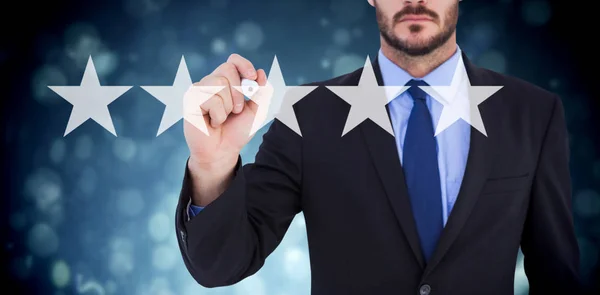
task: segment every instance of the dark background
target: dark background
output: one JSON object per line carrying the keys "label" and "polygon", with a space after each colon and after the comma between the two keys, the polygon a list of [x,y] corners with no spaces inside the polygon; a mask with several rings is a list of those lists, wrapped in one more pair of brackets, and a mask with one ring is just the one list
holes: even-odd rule
{"label": "dark background", "polygon": [[[105,1],[12,2],[3,5],[1,13],[0,65],[3,85],[2,105],[2,222],[3,288],[11,294],[308,294],[310,278],[302,214],[296,218],[282,245],[275,251],[258,274],[233,287],[206,289],[196,286],[182,264],[173,229],[173,216],[187,152],[180,122],[156,137],[164,106],[138,86],[171,84],[181,58],[184,54],[193,80],[198,80],[236,51],[268,71],[276,53],[288,86],[330,78],[361,67],[367,55],[374,58],[380,43],[373,9],[364,0],[242,1],[109,0]],[[581,254],[582,270],[586,284],[598,294],[600,233],[600,138],[599,101],[594,88],[597,65],[598,13],[591,2],[547,1],[479,1],[463,0],[458,27],[458,45],[478,65],[521,78],[559,94],[563,98],[571,140],[573,208]],[[88,55],[93,57],[102,84],[135,86],[109,106],[118,138],[90,120],[63,138],[72,105],[47,89],[48,85],[79,85]],[[515,282],[515,294],[527,294],[527,283],[519,256]],[[243,160],[250,163],[263,136],[260,131],[243,152]]]}

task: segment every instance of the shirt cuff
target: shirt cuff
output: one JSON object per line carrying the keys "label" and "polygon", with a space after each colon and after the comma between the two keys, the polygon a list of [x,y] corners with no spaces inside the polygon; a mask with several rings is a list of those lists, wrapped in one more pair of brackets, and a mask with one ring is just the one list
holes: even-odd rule
{"label": "shirt cuff", "polygon": [[191,217],[193,217],[200,213],[204,208],[205,207],[198,206],[191,204],[191,197],[190,200],[189,199],[187,207],[188,221],[189,221]]}

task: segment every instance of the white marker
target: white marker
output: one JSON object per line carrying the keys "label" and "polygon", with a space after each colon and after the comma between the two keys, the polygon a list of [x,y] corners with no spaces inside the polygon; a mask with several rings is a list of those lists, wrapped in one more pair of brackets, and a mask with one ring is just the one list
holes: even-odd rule
{"label": "white marker", "polygon": [[242,93],[247,97],[250,98],[258,91],[259,87],[258,83],[256,81],[244,78],[241,82]]}

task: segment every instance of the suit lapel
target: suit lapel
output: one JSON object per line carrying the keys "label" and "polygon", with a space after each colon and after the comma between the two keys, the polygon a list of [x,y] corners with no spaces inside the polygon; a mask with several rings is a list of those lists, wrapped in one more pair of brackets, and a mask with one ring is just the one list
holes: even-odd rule
{"label": "suit lapel", "polygon": [[[479,196],[484,183],[488,175],[490,164],[490,146],[488,138],[471,126],[470,145],[465,172],[456,202],[449,217],[446,225],[442,233],[436,249],[425,270],[425,275],[428,275],[444,256],[452,244],[456,239],[468,218]],[[486,86],[482,80],[482,76],[478,74],[477,68],[469,61],[463,52],[463,59],[470,81],[473,86]],[[484,122],[489,119],[486,115],[485,102],[479,108]]]}
{"label": "suit lapel", "polygon": [[[399,158],[396,143],[394,137],[373,122],[365,121],[359,127],[365,140],[379,176],[380,177],[387,196],[397,219],[410,245],[419,264],[424,268],[425,264],[413,216],[411,210],[409,197],[404,178],[403,170]],[[383,85],[378,59],[373,60],[373,68],[379,85]]]}

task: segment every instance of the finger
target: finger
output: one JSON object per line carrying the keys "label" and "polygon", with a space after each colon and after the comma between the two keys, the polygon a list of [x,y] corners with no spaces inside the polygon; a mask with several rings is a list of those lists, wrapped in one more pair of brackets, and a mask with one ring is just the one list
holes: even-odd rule
{"label": "finger", "polygon": [[267,76],[266,73],[263,69],[259,69],[257,72],[257,77],[256,82],[260,85],[258,86],[262,86],[266,85],[267,80]]}
{"label": "finger", "polygon": [[211,109],[217,107],[217,108],[223,106],[222,99],[218,94],[216,94],[213,96],[201,105],[200,106],[203,115],[210,114]]}
{"label": "finger", "polygon": [[[257,74],[256,70],[251,62],[238,54],[232,54],[221,68],[216,70],[216,74],[222,74],[228,78],[231,86],[241,86],[241,78],[244,78],[252,80],[256,79]],[[237,114],[243,110],[245,100],[243,94],[234,89],[230,89],[230,93],[232,100],[232,111]],[[232,67],[235,68],[236,74],[234,74]],[[226,110],[229,107],[226,103]]]}
{"label": "finger", "polygon": [[226,87],[218,93],[223,99],[224,106],[227,113],[228,114],[233,111],[234,101],[244,100],[243,94],[233,88],[233,86],[241,86],[241,80],[237,68],[233,64],[229,63],[224,63],[217,68],[211,75],[212,75],[226,79]]}
{"label": "finger", "polygon": [[246,78],[251,80],[255,80],[256,78],[257,72],[254,66],[250,61],[243,57],[238,54],[233,54],[228,58],[227,63],[230,63],[234,65],[242,78]]}
{"label": "finger", "polygon": [[216,128],[220,126],[227,118],[227,114],[221,100],[220,99],[216,99],[214,100],[214,104],[210,109],[209,113],[210,119],[210,123],[213,128]]}
{"label": "finger", "polygon": [[[223,87],[223,90],[216,93],[212,92],[213,93],[205,92],[213,89],[204,90],[202,87],[191,88],[195,92],[194,96],[197,98],[194,105],[191,106],[197,109],[199,108],[204,116],[209,113],[211,107],[215,105],[215,100],[224,100],[222,95],[224,89],[229,88],[229,83],[227,79],[223,77],[219,76],[210,75],[205,77],[199,82],[195,83],[194,86],[209,86],[210,88],[215,87]],[[207,98],[201,94],[206,94],[208,93],[211,97]],[[201,97],[205,97],[204,99],[200,99]]]}
{"label": "finger", "polygon": [[[227,64],[230,64],[234,66],[238,74],[238,77],[244,78],[252,80],[256,79],[256,70],[251,62],[243,57],[237,54],[232,54],[228,59]],[[243,94],[236,90],[232,89],[232,96],[233,112],[237,114],[243,110],[245,100]],[[232,85],[239,86],[241,85],[241,81],[236,80],[232,81]]]}

